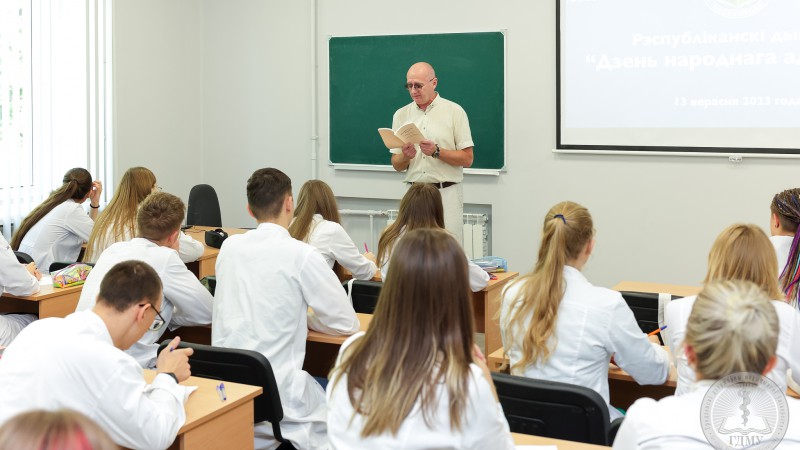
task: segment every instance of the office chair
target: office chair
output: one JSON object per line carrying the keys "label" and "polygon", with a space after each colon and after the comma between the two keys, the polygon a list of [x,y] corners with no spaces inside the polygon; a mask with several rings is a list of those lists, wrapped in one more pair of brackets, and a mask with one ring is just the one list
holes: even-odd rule
{"label": "office chair", "polygon": [[29,264],[34,262],[33,258],[29,255],[26,253],[19,251],[14,251],[14,253],[17,259],[20,264]]}
{"label": "office chair", "polygon": [[186,225],[194,225],[216,227],[222,227],[221,212],[218,197],[213,187],[206,184],[200,184],[194,186],[190,191],[188,203]]}
{"label": "office chair", "polygon": [[[611,445],[613,440],[612,431],[607,404],[601,396],[592,389],[582,386],[516,376],[493,372],[492,376],[499,399],[512,432],[528,434],[600,445]],[[613,435],[617,433],[618,422],[614,427]]]}
{"label": "office chair", "polygon": [[[382,282],[367,280],[349,280],[342,283],[345,290],[349,295],[356,313],[360,313],[373,314],[379,297],[382,286]],[[349,290],[349,286],[352,286],[352,294]]]}
{"label": "office chair", "polygon": [[[266,421],[272,423],[273,435],[280,444],[277,450],[291,450],[296,448],[281,435],[280,422],[283,418],[283,411],[277,384],[270,363],[263,354],[249,350],[226,348],[184,342],[180,342],[179,348],[191,348],[195,351],[189,358],[192,375],[207,378],[262,387],[263,393],[254,399],[254,423]],[[163,340],[159,346],[159,353],[170,344],[171,340]]]}
{"label": "office chair", "polygon": [[[659,293],[654,293],[636,292],[622,291],[621,294],[629,307],[633,313],[638,325],[643,332],[648,333],[659,328]],[[661,345],[665,345],[663,339],[659,332],[658,337]],[[681,298],[673,295],[672,299]]]}

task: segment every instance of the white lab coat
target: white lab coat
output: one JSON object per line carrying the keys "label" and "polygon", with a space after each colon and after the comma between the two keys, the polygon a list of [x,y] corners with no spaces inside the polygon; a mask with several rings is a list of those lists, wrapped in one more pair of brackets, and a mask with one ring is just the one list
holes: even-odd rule
{"label": "white lab coat", "polygon": [[[346,373],[341,378],[335,377],[330,380],[327,393],[328,405],[328,432],[332,449],[342,450],[359,449],[394,449],[413,450],[432,449],[449,450],[472,449],[514,449],[514,444],[502,407],[494,398],[491,387],[484,377],[481,368],[475,364],[470,364],[470,374],[467,388],[468,398],[461,424],[461,430],[452,430],[450,426],[450,415],[445,386],[442,383],[438,393],[439,402],[429,420],[431,427],[425,421],[418,401],[404,421],[396,435],[387,433],[367,438],[361,437],[364,420],[360,414],[356,414],[348,395]],[[344,349],[365,333],[358,333],[347,340],[340,349],[340,359]]]}
{"label": "white lab coat", "polygon": [[[40,288],[38,280],[26,270],[25,266],[19,263],[5,238],[0,234],[0,295],[4,292],[18,296],[26,296],[38,292]],[[22,329],[37,318],[34,314],[2,314],[0,318],[0,346],[7,346]]]}
{"label": "white lab coat", "polygon": [[[800,347],[797,342],[800,338],[800,313],[781,300],[775,300],[771,302],[775,309],[779,322],[779,336],[776,354],[778,358],[775,367],[767,376],[785,392],[787,385],[787,369],[792,369],[796,383],[800,381]],[[681,395],[690,391],[695,380],[694,370],[690,367],[684,349],[684,342],[687,324],[696,296],[691,296],[673,300],[666,305],[664,318],[667,328],[662,333],[665,338],[665,344],[669,346],[678,372],[678,380],[675,395]]]}
{"label": "white lab coat", "polygon": [[362,280],[368,280],[374,277],[377,268],[375,264],[360,253],[353,241],[341,225],[335,222],[324,220],[320,214],[314,214],[309,235],[307,242],[318,250],[331,269],[337,260],[344,268],[350,271],[355,279]]}
{"label": "white lab coat", "polygon": [[[622,450],[714,450],[706,439],[701,426],[701,408],[704,397],[714,382],[705,380],[696,384],[696,388],[682,396],[669,396],[657,401],[649,398],[640,398],[629,408],[613,444],[613,449]],[[786,434],[776,448],[781,449],[800,449],[800,400],[787,398],[789,409],[789,424]],[[750,414],[757,414],[758,409],[754,409]]]}
{"label": "white lab coat", "polygon": [[[182,230],[179,234],[179,249],[178,253],[181,260],[185,263],[196,261],[204,254],[205,247],[202,243],[185,234]],[[88,260],[85,262],[95,263],[104,250],[116,242],[130,241],[134,237],[131,230],[126,230],[120,238],[116,239],[111,235],[111,231],[114,225],[111,223],[104,238],[96,241],[93,260]]]}
{"label": "white lab coat", "polygon": [[[479,266],[471,261],[465,253],[465,257],[468,265],[468,274],[470,289],[474,292],[480,291],[486,287],[490,279],[489,274]],[[391,258],[391,253],[386,256],[385,261],[380,268],[382,278],[385,282],[386,278],[387,280],[389,263]],[[401,240],[405,233],[403,231],[396,240],[395,245]]]}
{"label": "white lab coat", "polygon": [[773,245],[776,252],[778,264],[778,274],[781,274],[787,264],[791,247],[794,237],[792,236],[771,236],[770,240]]}
{"label": "white lab coat", "polygon": [[88,239],[94,224],[93,220],[88,216],[81,204],[69,199],[57,206],[46,215],[28,231],[20,244],[19,251],[29,254],[43,273],[48,273],[51,263],[58,261],[73,262],[77,260],[82,246]]}
{"label": "white lab coat", "polygon": [[[616,364],[627,372],[640,384],[663,384],[667,378],[670,365],[668,353],[657,344],[651,343],[638,326],[632,313],[619,292],[604,288],[592,286],[578,269],[566,265],[563,271],[566,289],[559,306],[555,331],[556,342],[548,360],[543,363],[530,364],[522,370],[512,370],[512,374],[588,387],[599,393],[607,403],[611,420],[622,416],[620,412],[609,404],[608,370],[610,357],[614,355]],[[522,359],[522,337],[525,329],[514,331],[515,341],[510,343],[506,326],[512,314],[510,303],[519,293],[525,282],[513,283],[504,293],[500,321],[504,347],[512,366]]]}
{"label": "white lab coat", "polygon": [[116,264],[128,260],[140,260],[150,265],[159,274],[163,287],[163,301],[159,312],[168,323],[157,331],[147,331],[141,339],[126,351],[137,360],[142,367],[147,368],[155,367],[159,339],[169,326],[173,328],[181,326],[206,325],[210,324],[213,298],[209,292],[187,268],[173,249],[160,246],[144,238],[135,238],[129,241],[115,243],[103,252],[87,278],[82,290],[76,311],[81,311],[93,308],[100,290],[100,285],[106,273]]}
{"label": "white lab coat", "polygon": [[[312,246],[292,238],[286,229],[273,223],[261,223],[257,229],[229,237],[222,246],[216,264],[217,281],[212,324],[212,343],[216,346],[254,350],[266,355],[273,369],[280,393],[284,416],[281,426],[283,436],[291,440],[297,448],[309,449],[328,448],[324,391],[311,375],[302,370],[305,354],[308,328],[330,334],[351,334],[359,330],[359,321],[339,281],[320,255]],[[265,422],[256,425],[256,448],[272,445],[271,426]],[[308,312],[310,306],[315,314]]]}
{"label": "white lab coat", "polygon": [[37,321],[26,328],[5,351],[0,366],[0,383],[7,387],[0,399],[0,424],[20,413],[36,409],[54,410],[68,408],[83,413],[95,422],[118,444],[124,447],[140,449],[164,449],[172,443],[186,418],[183,405],[187,395],[186,390],[167,375],[157,375],[150,387],[146,386],[141,369],[133,358],[113,346],[110,334],[101,318],[91,311],[83,311],[61,318],[49,318]]}

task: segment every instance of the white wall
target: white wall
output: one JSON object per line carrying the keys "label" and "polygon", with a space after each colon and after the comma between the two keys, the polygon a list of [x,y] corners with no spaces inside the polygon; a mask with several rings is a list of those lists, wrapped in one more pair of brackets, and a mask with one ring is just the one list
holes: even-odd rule
{"label": "white wall", "polygon": [[[566,198],[586,205],[593,214],[598,232],[596,251],[585,272],[597,284],[610,286],[623,279],[696,284],[704,277],[706,255],[715,236],[726,226],[739,220],[767,226],[769,201],[775,192],[796,185],[797,160],[759,160],[747,158],[737,167],[720,158],[557,155],[550,152],[555,146],[555,1],[509,0],[492,4],[476,0],[429,2],[419,5],[363,0],[320,0],[317,18],[320,160],[319,177],[331,184],[338,197],[394,202],[405,192],[398,173],[334,171],[327,166],[328,125],[327,82],[327,36],[507,30],[507,172],[499,177],[466,176],[464,197],[469,204],[492,205],[493,254],[508,257],[512,270],[529,271],[536,257],[541,219],[551,205]],[[115,38],[127,44],[116,47],[117,83],[118,162],[121,168],[136,162],[156,169],[165,187],[168,172],[176,187],[201,182],[178,163],[182,155],[161,154],[176,143],[202,145],[204,158],[193,166],[220,194],[226,226],[251,225],[243,210],[245,179],[256,167],[277,166],[292,177],[296,189],[310,177],[311,97],[311,2],[237,0],[222,2],[207,0],[161,2],[125,0],[116,4]],[[151,113],[162,119],[187,116],[176,129],[154,128],[141,135]],[[189,48],[198,54],[178,61],[165,56],[175,50]],[[387,121],[396,107],[387,105]]]}

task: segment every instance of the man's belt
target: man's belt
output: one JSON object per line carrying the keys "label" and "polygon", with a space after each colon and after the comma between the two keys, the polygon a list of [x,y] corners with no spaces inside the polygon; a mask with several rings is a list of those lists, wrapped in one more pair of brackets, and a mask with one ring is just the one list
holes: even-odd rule
{"label": "man's belt", "polygon": [[410,185],[417,184],[428,184],[432,185],[438,189],[443,189],[454,185],[458,183],[456,182],[436,182],[432,183],[411,182],[407,183]]}

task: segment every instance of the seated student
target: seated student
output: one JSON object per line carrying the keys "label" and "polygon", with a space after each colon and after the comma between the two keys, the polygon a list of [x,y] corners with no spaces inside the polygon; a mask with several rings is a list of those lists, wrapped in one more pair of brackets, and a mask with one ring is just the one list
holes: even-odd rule
{"label": "seated student", "polygon": [[[12,249],[26,253],[32,257],[39,268],[49,273],[50,263],[57,261],[76,261],[83,245],[89,237],[98,211],[102,190],[101,181],[93,181],[90,173],[84,168],[75,168],[68,171],[63,178],[63,185],[51,193],[47,199],[28,214],[12,238],[11,245]],[[81,204],[90,199],[90,211],[88,217]]]}
{"label": "seated student", "polygon": [[120,450],[114,442],[99,426],[82,414],[72,410],[61,409],[56,411],[35,410],[17,415],[6,422],[0,429],[0,449],[72,450]]}
{"label": "seated student", "polygon": [[[35,263],[24,265],[20,264],[5,238],[0,233],[0,294],[7,293],[18,296],[28,296],[39,291],[39,281],[41,274],[36,267]],[[0,346],[7,346],[22,329],[37,318],[34,314],[0,314]]]}
{"label": "seated student", "polygon": [[347,269],[356,280],[367,280],[373,278],[377,269],[374,255],[369,252],[362,255],[340,223],[338,208],[332,191],[326,183],[320,180],[309,180],[300,189],[293,219],[288,229],[291,237],[310,244],[318,250],[340,279],[344,278],[342,268]]}
{"label": "seated student", "polygon": [[103,252],[85,282],[76,311],[81,311],[93,308],[101,285],[109,270],[119,262],[127,260],[140,260],[150,265],[158,274],[162,283],[164,300],[160,309],[159,319],[163,321],[158,327],[153,327],[128,349],[127,353],[136,359],[143,368],[153,368],[156,361],[158,341],[168,326],[210,325],[213,299],[209,292],[179,258],[177,252],[181,224],[184,219],[185,207],[182,201],[172,194],[157,192],[149,196],[141,203],[137,215],[138,237],[131,240],[115,243]]}
{"label": "seated student", "polygon": [[510,361],[512,374],[585,386],[597,391],[608,404],[611,420],[621,417],[621,413],[609,403],[608,364],[611,357],[640,384],[663,384],[667,378],[670,364],[667,352],[657,344],[651,343],[639,327],[632,313],[619,292],[593,286],[581,272],[594,247],[594,225],[589,211],[581,205],[567,201],[553,206],[545,216],[541,243],[537,261],[533,271],[511,284],[503,294],[500,322],[504,347]]}
{"label": "seated student", "polygon": [[[256,229],[227,238],[219,253],[216,265],[217,280],[212,325],[212,342],[214,346],[249,349],[263,353],[270,362],[278,384],[284,415],[281,425],[282,434],[298,449],[320,449],[328,447],[325,419],[325,405],[324,390],[302,367],[304,361],[308,329],[330,334],[352,334],[359,330],[359,321],[338,279],[320,254],[311,246],[292,238],[287,229],[293,215],[293,202],[290,178],[275,168],[257,169],[247,181],[248,212],[259,222]],[[270,423],[256,424],[256,448],[268,448],[275,444]]]}
{"label": "seated student", "polygon": [[386,448],[513,449],[514,444],[483,355],[473,341],[474,329],[466,263],[460,245],[445,230],[419,229],[408,233],[397,243],[392,256],[393,275],[385,281],[373,319],[367,332],[354,334],[343,345],[328,388],[328,432],[332,449]]}
{"label": "seated student", "polygon": [[[142,167],[135,167],[129,169],[125,172],[113,197],[104,210],[97,218],[88,242],[83,260],[90,263],[95,263],[102,252],[112,244],[117,242],[130,240],[137,235],[136,226],[136,215],[139,204],[150,194],[160,189],[157,185],[156,177],[149,169]],[[183,262],[191,262],[197,260],[203,253],[205,248],[203,244],[181,232],[179,244],[179,256]]]}
{"label": "seated student", "polygon": [[[161,304],[161,283],[158,276],[150,266],[140,261],[125,261],[109,270],[102,282],[94,309],[74,313],[64,318],[50,318],[39,320],[26,327],[5,351],[0,366],[0,384],[10,387],[0,397],[0,425],[19,413],[37,409],[54,410],[64,408],[74,409],[92,419],[118,444],[124,447],[142,449],[163,449],[171,444],[186,419],[184,406],[189,390],[177,383],[190,377],[188,358],[192,349],[165,350],[158,356],[157,373],[150,387],[146,385],[141,368],[133,358],[122,351],[134,344],[153,324]],[[180,338],[175,338],[169,348],[177,348]]]}
{"label": "seated student", "polygon": [[[748,281],[756,284],[770,297],[779,321],[774,323],[780,330],[778,347],[776,352],[777,360],[775,369],[767,376],[783,390],[787,387],[787,369],[791,368],[796,381],[800,381],[800,348],[797,343],[800,338],[800,314],[785,302],[777,284],[777,270],[775,253],[765,233],[757,225],[734,224],[722,231],[713,244],[708,257],[708,269],[704,283],[727,279]],[[689,296],[669,302],[665,309],[664,317],[667,327],[662,334],[673,353],[678,371],[678,380],[675,394],[680,395],[690,392],[696,377],[688,361],[688,356],[682,351],[689,318],[696,296]]]}
{"label": "seated student", "polygon": [[771,235],[770,240],[774,247],[777,255],[781,289],[793,308],[798,308],[798,300],[800,300],[800,238],[798,232],[800,221],[800,189],[789,189],[775,195],[770,207],[771,211],[770,230]]}
{"label": "seated student", "polygon": [[[718,280],[706,284],[694,302],[687,326],[685,341],[686,354],[698,380],[693,390],[682,396],[669,396],[657,401],[649,398],[639,399],[630,407],[613,444],[613,449],[682,449],[759,448],[800,449],[800,400],[787,397],[788,411],[781,412],[765,390],[753,396],[751,409],[742,401],[739,384],[730,384],[715,395],[707,396],[715,382],[731,374],[746,372],[767,375],[776,363],[776,348],[779,344],[779,331],[774,325],[778,320],[774,306],[770,306],[769,296],[755,284],[741,280]],[[741,424],[743,414],[753,426],[760,422],[759,415],[771,410],[781,416],[768,420],[775,431],[777,423],[782,422],[788,426],[781,442],[770,442],[770,437],[760,433],[750,433],[748,441],[757,445],[749,446],[741,445],[728,447],[729,439],[741,440],[742,434],[736,431],[726,436],[717,435],[723,442],[711,446],[701,424],[705,420],[716,422],[706,429],[713,433],[727,422],[723,408],[716,409],[726,398],[729,403],[731,423]],[[708,413],[702,412],[706,405],[715,407],[714,418]],[[718,424],[715,418],[723,415]],[[769,403],[765,408],[764,399]]]}
{"label": "seated student", "polygon": [[[383,279],[387,278],[390,259],[394,247],[404,234],[415,229],[424,228],[444,229],[444,215],[440,190],[428,183],[415,183],[408,190],[401,200],[398,212],[397,219],[382,232],[379,241],[377,259]],[[468,267],[470,287],[473,292],[479,291],[486,287],[490,278],[484,270],[469,260]]]}

